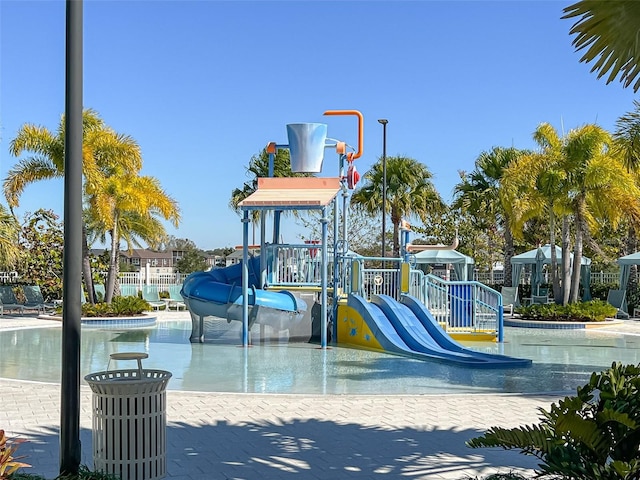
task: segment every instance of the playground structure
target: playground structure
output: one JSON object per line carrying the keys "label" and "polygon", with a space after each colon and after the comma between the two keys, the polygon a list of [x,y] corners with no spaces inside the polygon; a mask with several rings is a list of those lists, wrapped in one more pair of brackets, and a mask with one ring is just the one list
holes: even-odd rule
{"label": "playground structure", "polygon": [[[249,346],[252,327],[260,324],[261,337],[267,326],[277,332],[310,320],[318,334],[320,346],[326,349],[330,335],[337,344],[369,348],[419,358],[483,368],[523,367],[531,363],[527,360],[483,354],[464,348],[448,335],[453,334],[469,339],[494,340],[502,341],[502,300],[499,293],[477,282],[446,282],[415,268],[414,252],[428,247],[409,244],[409,224],[402,226],[402,258],[361,257],[348,249],[348,197],[359,178],[354,161],[362,155],[363,131],[363,115],[355,110],[328,110],[324,115],[352,115],[358,118],[358,144],[357,150],[340,141],[327,140],[327,124],[303,123],[287,125],[289,144],[268,143],[269,178],[258,178],[258,189],[239,204],[243,215],[243,260],[238,266],[191,274],[184,282],[182,293],[192,318],[192,342],[205,342],[205,317],[213,316],[242,322],[242,346]],[[320,212],[321,236],[320,241],[301,244],[279,244],[281,213],[289,210],[316,210]],[[279,149],[289,149],[292,172],[321,173],[325,148],[334,148],[338,156],[338,177],[273,177],[275,156]],[[249,214],[254,211],[260,211],[260,257],[249,257]],[[271,244],[267,242],[266,212],[273,213],[273,235]],[[333,211],[333,240],[329,246],[328,224]]]}

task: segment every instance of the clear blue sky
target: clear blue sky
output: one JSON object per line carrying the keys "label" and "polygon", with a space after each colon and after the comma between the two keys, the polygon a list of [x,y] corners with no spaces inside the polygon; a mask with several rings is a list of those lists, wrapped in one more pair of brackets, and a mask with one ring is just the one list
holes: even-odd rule
{"label": "clear blue sky", "polygon": [[[364,174],[382,153],[382,127],[376,119],[387,118],[387,155],[406,155],[425,163],[435,176],[434,183],[445,200],[449,201],[460,170],[471,170],[479,153],[495,146],[535,147],[530,136],[541,121],[566,130],[594,121],[612,131],[617,117],[633,109],[634,92],[596,78],[571,45],[570,20],[561,20],[562,9],[572,1],[405,1],[84,1],[84,107],[96,109],[111,127],[138,140],[144,156],[143,174],[158,177],[166,191],[179,202],[183,218],[179,229],[167,226],[169,234],[190,239],[203,249],[241,244],[242,230],[239,216],[227,207],[231,191],[248,179],[244,172],[250,158],[272,141],[286,143],[286,123],[327,122],[329,137],[357,144],[356,117],[322,117],[326,109],[358,109],[365,117],[363,157],[357,161],[358,170]],[[8,154],[8,144],[22,124],[29,122],[55,129],[64,110],[64,67],[65,3],[61,1],[0,1],[0,178],[17,160]],[[63,213],[63,181],[33,183],[24,193],[18,214],[44,207]],[[322,176],[336,176],[338,167],[336,155],[327,149]],[[296,242],[296,228],[286,228],[285,241]]]}

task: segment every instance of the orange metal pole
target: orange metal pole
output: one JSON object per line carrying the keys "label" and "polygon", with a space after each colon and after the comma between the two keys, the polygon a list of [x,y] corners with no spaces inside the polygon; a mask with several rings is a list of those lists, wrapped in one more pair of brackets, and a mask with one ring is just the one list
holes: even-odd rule
{"label": "orange metal pole", "polygon": [[358,117],[358,146],[357,153],[356,151],[350,159],[357,159],[362,155],[363,151],[363,123],[364,121],[363,116],[360,111],[354,110],[328,110],[324,112],[324,115],[354,115]]}

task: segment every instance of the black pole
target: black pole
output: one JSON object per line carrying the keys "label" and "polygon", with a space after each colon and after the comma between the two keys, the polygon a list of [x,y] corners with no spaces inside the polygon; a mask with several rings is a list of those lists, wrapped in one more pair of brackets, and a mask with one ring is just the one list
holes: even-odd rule
{"label": "black pole", "polygon": [[60,444],[60,474],[78,474],[81,459],[80,428],[80,369],[81,311],[82,231],[82,152],[83,130],[82,126],[83,94],[82,58],[83,46],[83,0],[66,0],[66,70],[65,95],[64,207],[63,297],[62,346]]}
{"label": "black pole", "polygon": [[[383,143],[382,166],[383,170],[382,175],[383,175],[382,192],[382,242],[381,255],[384,259],[386,256],[386,244],[385,240],[386,224],[386,196],[387,184],[386,161],[386,128],[388,121],[387,119],[379,119],[378,122],[383,125]],[[384,263],[383,266],[384,269]]]}

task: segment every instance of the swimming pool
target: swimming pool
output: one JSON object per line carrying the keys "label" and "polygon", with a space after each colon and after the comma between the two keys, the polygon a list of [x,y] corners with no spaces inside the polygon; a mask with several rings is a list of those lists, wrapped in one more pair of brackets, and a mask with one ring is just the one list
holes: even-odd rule
{"label": "swimming pool", "polygon": [[[270,343],[244,348],[237,346],[235,339],[220,339],[218,343],[193,344],[189,342],[191,320],[160,321],[155,327],[132,329],[82,328],[81,375],[113,368],[135,368],[130,362],[109,362],[109,354],[117,352],[139,351],[149,353],[143,367],[167,370],[173,374],[168,386],[172,390],[290,394],[386,394],[489,393],[509,393],[568,392],[588,382],[591,373],[609,367],[613,361],[640,364],[640,336],[599,330],[549,330],[507,327],[504,344],[486,343],[465,344],[478,350],[532,359],[534,363],[531,368],[499,370],[479,370],[336,346],[323,350],[316,345],[303,343],[291,344]],[[0,378],[49,382],[59,382],[61,369],[61,327],[51,327],[0,331]]]}

